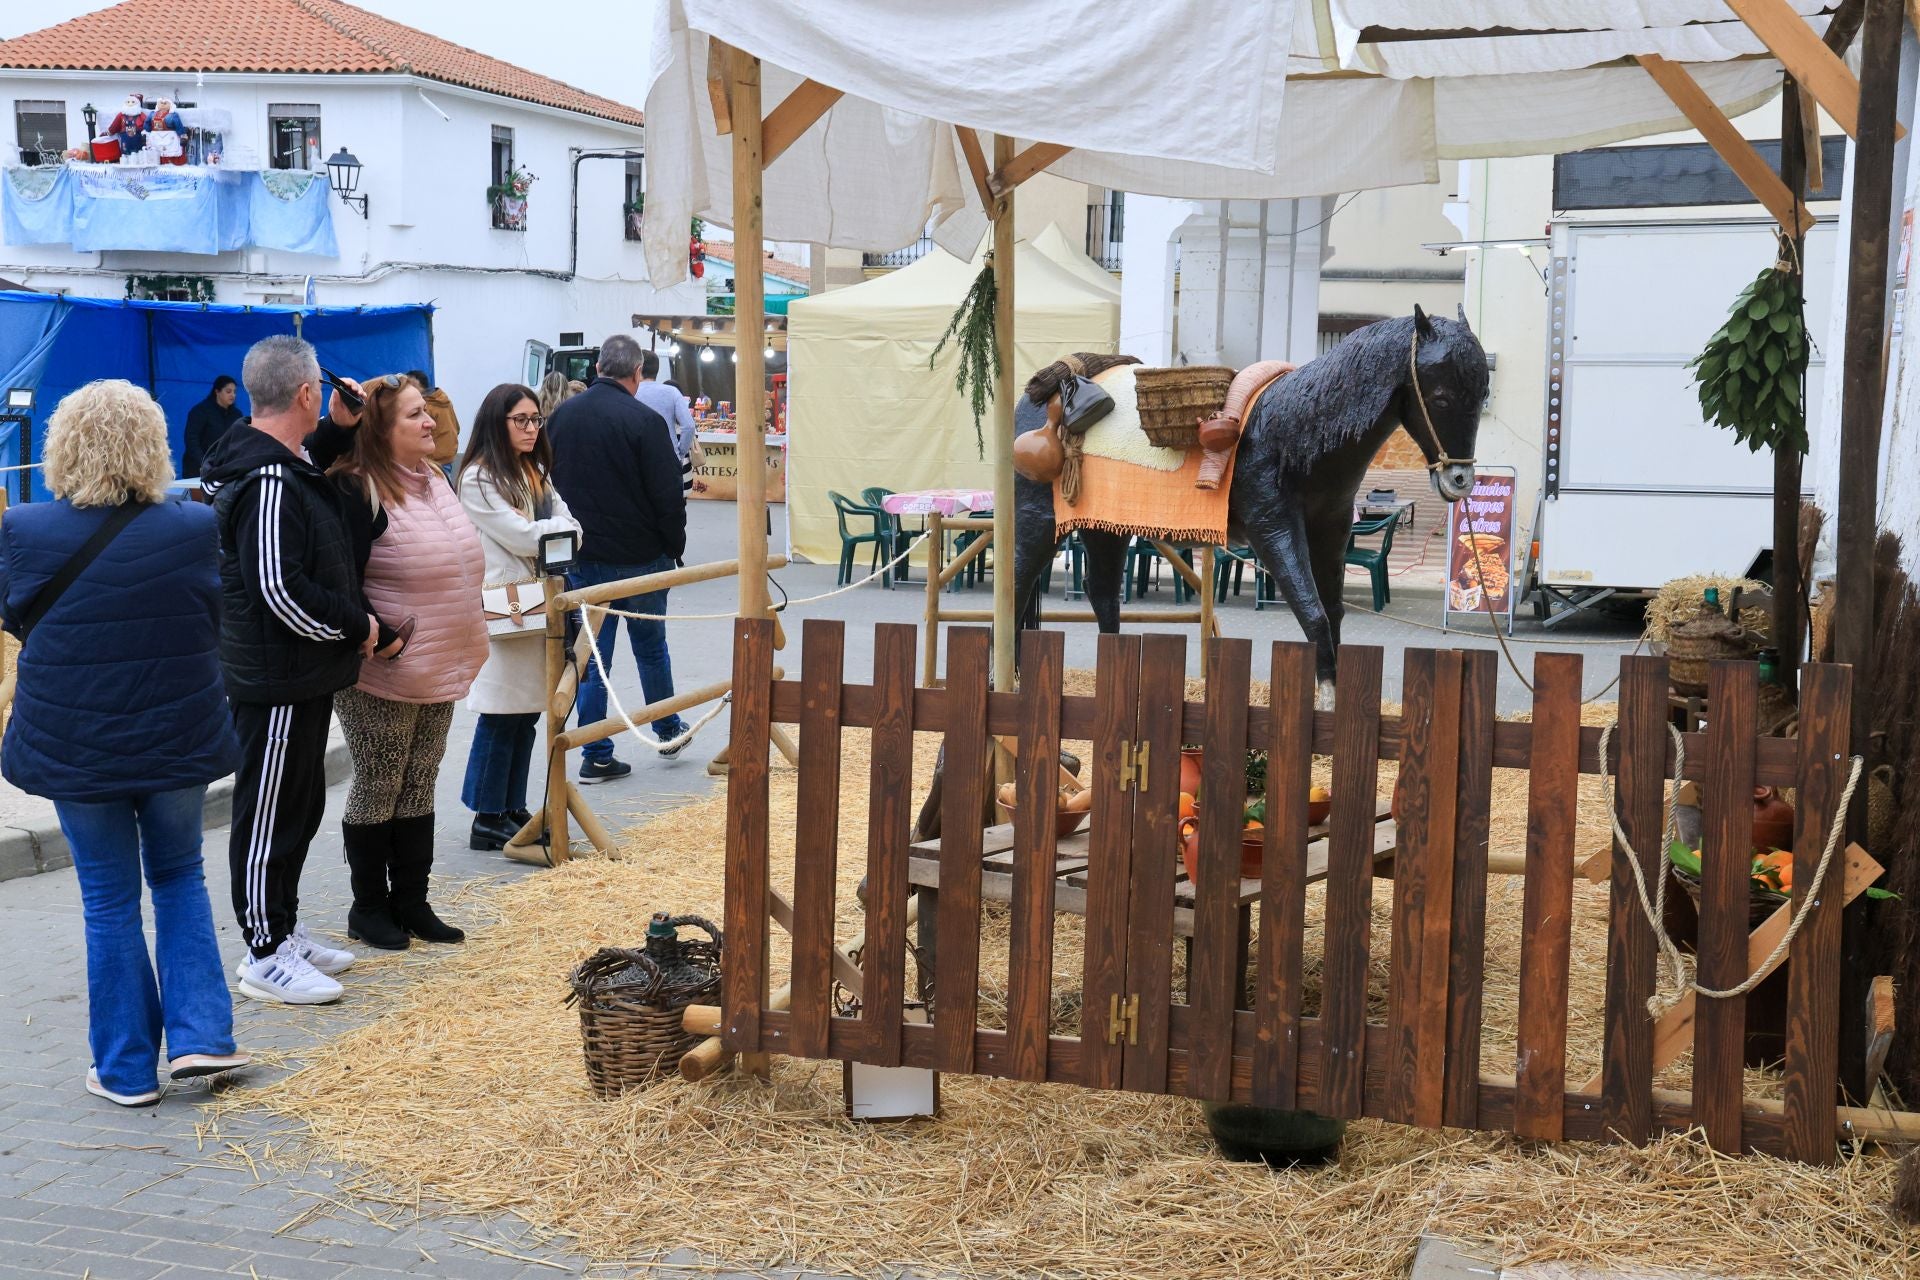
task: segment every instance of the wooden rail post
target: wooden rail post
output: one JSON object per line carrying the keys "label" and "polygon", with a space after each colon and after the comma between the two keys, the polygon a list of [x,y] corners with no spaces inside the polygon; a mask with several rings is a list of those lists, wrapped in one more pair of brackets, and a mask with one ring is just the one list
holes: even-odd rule
{"label": "wooden rail post", "polygon": [[[1014,687],[1016,627],[1014,590],[1015,486],[1012,458],[1015,399],[1018,391],[1015,373],[1015,262],[1014,183],[994,188],[993,221],[993,268],[996,297],[994,328],[999,373],[993,397],[993,445],[995,498],[993,596],[994,603],[993,688],[1000,692],[1011,692]],[[996,134],[994,145],[995,172],[1004,172],[1014,158],[1014,138]],[[1012,779],[1012,759],[1002,750],[996,753],[996,775],[1001,782]]]}

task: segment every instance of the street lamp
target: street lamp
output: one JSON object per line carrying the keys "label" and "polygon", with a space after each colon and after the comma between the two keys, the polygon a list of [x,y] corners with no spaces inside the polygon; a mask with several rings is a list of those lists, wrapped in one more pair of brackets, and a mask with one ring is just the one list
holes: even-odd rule
{"label": "street lamp", "polygon": [[326,161],[331,184],[344,204],[361,212],[363,219],[368,218],[369,197],[355,194],[362,167],[361,162],[343,147]]}
{"label": "street lamp", "polygon": [[98,110],[90,102],[83,106],[81,113],[87,129],[87,138],[90,143],[97,133]]}

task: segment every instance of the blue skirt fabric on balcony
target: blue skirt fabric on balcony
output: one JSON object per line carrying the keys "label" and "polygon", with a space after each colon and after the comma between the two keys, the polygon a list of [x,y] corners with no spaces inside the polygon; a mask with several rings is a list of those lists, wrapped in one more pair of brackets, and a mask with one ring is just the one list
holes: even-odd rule
{"label": "blue skirt fabric on balcony", "polygon": [[7,244],[70,244],[77,253],[116,250],[213,254],[249,246],[330,257],[338,256],[325,176],[300,172],[226,170],[196,166],[66,165],[56,170],[16,168],[5,171],[3,228]]}

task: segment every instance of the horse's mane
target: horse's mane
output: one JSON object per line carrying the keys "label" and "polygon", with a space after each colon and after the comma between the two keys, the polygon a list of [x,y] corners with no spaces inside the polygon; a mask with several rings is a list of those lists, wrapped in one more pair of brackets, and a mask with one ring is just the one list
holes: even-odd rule
{"label": "horse's mane", "polygon": [[1376,423],[1405,376],[1415,321],[1410,316],[1385,319],[1358,330],[1329,350],[1278,381],[1257,402],[1247,424],[1248,442],[1260,463],[1276,467],[1280,475],[1304,473],[1327,454],[1364,436]]}

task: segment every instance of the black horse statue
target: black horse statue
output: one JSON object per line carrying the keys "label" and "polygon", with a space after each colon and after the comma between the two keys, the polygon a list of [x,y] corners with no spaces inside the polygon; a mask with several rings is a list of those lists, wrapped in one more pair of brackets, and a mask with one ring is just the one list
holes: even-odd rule
{"label": "black horse statue", "polygon": [[[1352,505],[1369,463],[1395,428],[1404,425],[1426,458],[1434,488],[1447,502],[1465,498],[1472,489],[1474,440],[1490,383],[1486,355],[1461,312],[1457,322],[1427,315],[1416,306],[1413,316],[1384,320],[1356,331],[1330,351],[1277,380],[1246,411],[1229,494],[1229,536],[1251,547],[1278,585],[1307,639],[1317,647],[1317,676],[1324,695],[1333,679],[1343,613],[1344,556],[1352,520]],[[1053,488],[1021,477],[1016,480],[1015,603],[1024,626],[1038,625],[1036,587],[1057,546]],[[1087,568],[1086,592],[1102,633],[1119,631],[1119,600],[1127,537],[1083,529]],[[1032,385],[1016,407],[1016,434],[1044,426],[1052,388]]]}

